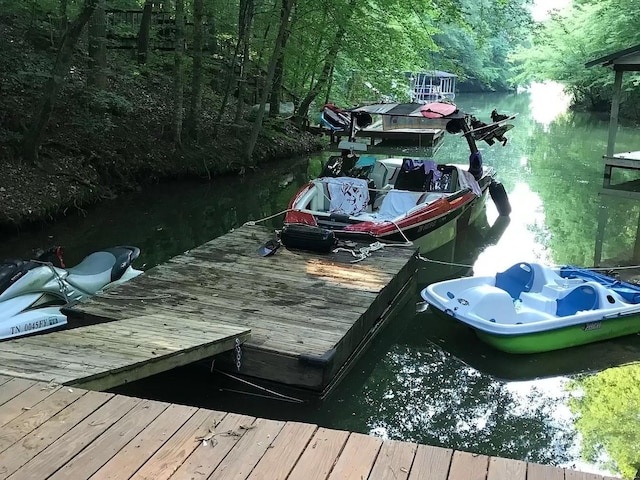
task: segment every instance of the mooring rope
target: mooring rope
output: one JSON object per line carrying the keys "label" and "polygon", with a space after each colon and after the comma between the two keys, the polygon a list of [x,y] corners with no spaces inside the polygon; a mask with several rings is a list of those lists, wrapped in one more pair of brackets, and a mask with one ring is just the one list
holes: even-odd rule
{"label": "mooring rope", "polygon": [[244,222],[242,226],[254,226],[258,223],[260,223],[278,216],[284,214],[285,214],[291,211],[295,211],[292,209],[287,208],[287,209],[272,215],[256,220],[251,220]]}
{"label": "mooring rope", "polygon": [[[421,260],[429,263],[433,263],[450,266],[458,267],[473,268],[474,265],[442,261],[431,259],[419,254],[416,256]],[[594,271],[612,271],[634,269],[640,269],[640,265],[633,265],[629,266],[595,267],[575,267],[578,268],[582,268]],[[546,265],[550,268],[559,268],[568,265]]]}
{"label": "mooring rope", "polygon": [[[287,401],[295,403],[305,403],[303,400],[280,393],[261,386],[241,378],[214,368],[214,363],[212,363],[211,372],[216,372],[229,377],[235,380],[248,385],[257,389],[268,393],[274,396],[277,400]],[[260,395],[255,393],[247,392],[238,392],[240,393],[244,393],[248,395]]]}

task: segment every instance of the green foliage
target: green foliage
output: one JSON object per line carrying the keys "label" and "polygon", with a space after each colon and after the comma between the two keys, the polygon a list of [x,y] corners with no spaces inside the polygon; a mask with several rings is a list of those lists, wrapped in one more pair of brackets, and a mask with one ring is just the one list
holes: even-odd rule
{"label": "green foliage", "polygon": [[[586,62],[640,43],[640,31],[636,28],[640,18],[640,11],[635,0],[585,0],[574,4],[568,10],[553,15],[534,31],[533,44],[529,47],[520,49],[511,58],[518,72],[516,82],[523,83],[533,80],[552,79],[565,84],[568,91],[573,94],[576,103],[585,105],[591,108],[606,109],[611,100],[613,76],[609,70],[598,66],[587,69],[584,66]],[[640,82],[640,74],[630,73],[625,76],[624,90],[631,92]]]}
{"label": "green foliage", "polygon": [[640,365],[629,365],[622,367],[609,369],[591,376],[576,380],[569,386],[576,394],[570,403],[570,407],[573,413],[579,415],[575,425],[582,435],[584,457],[594,463],[602,460],[602,450],[606,451],[610,461],[605,462],[605,467],[619,472],[627,479],[633,479],[640,467]]}
{"label": "green foliage", "polygon": [[440,49],[432,54],[433,67],[453,71],[460,76],[461,80],[472,79],[490,89],[505,90],[513,84],[507,62],[509,53],[528,40],[532,22],[527,6],[530,2],[526,0],[502,0],[498,1],[486,0],[475,2],[464,0],[462,4],[463,22],[446,22],[436,40]]}
{"label": "green foliage", "polygon": [[92,111],[100,113],[107,113],[115,115],[127,115],[133,111],[133,106],[131,102],[120,94],[102,90],[88,90],[86,100],[88,108]]}

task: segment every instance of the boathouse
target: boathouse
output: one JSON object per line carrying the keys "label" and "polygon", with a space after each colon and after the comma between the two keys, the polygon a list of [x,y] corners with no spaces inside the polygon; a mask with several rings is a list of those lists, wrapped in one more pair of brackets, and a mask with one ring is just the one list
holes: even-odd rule
{"label": "boathouse", "polygon": [[632,47],[598,58],[586,63],[585,66],[587,68],[598,65],[612,68],[615,73],[613,92],[611,106],[609,132],[606,153],[604,157],[605,162],[603,188],[608,189],[611,185],[611,178],[612,168],[640,169],[640,151],[635,151],[619,153],[614,153],[618,122],[619,109],[621,101],[623,75],[625,71],[637,72],[640,71],[640,44]]}
{"label": "boathouse", "polygon": [[409,73],[410,83],[410,97],[412,102],[419,103],[427,103],[445,99],[448,100],[455,100],[456,75],[448,72],[436,70],[421,72]]}
{"label": "boathouse", "polygon": [[[619,109],[622,97],[622,84],[624,71],[636,72],[640,71],[640,44],[590,61],[585,64],[586,68],[597,66],[611,67],[615,74],[611,106],[607,148],[604,158],[603,188],[599,194],[621,197],[634,198],[640,198],[640,192],[628,188],[625,184],[611,185],[612,171],[615,168],[634,170],[640,170],[640,151],[632,151],[615,153],[615,144],[618,126]],[[597,267],[601,263],[607,210],[601,207],[599,217],[594,256],[594,263]],[[639,218],[633,255],[634,260],[640,259],[640,220]]]}

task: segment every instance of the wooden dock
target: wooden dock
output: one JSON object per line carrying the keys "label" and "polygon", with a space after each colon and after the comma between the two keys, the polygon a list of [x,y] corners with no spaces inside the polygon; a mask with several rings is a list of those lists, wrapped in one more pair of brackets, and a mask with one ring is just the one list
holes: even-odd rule
{"label": "wooden dock", "polygon": [[354,264],[351,252],[340,252],[323,255],[281,248],[272,256],[262,257],[257,254],[257,248],[274,235],[264,227],[245,226],[174,258],[149,270],[127,283],[65,311],[73,321],[81,322],[111,321],[126,318],[162,316],[178,330],[176,334],[189,333],[194,322],[209,322],[251,329],[251,338],[243,345],[240,358],[234,352],[216,356],[216,368],[275,383],[302,389],[321,396],[336,382],[388,318],[391,307],[400,308],[398,297],[415,286],[416,255],[412,248],[387,247],[377,251],[363,261]]}
{"label": "wooden dock", "polygon": [[629,191],[622,186],[616,187],[611,185],[611,180],[613,168],[618,168],[632,170],[640,170],[640,151],[631,151],[610,155],[604,155],[604,161],[603,190],[600,192],[605,194],[622,196],[632,198],[640,198],[640,194],[636,191]]}
{"label": "wooden dock", "polygon": [[249,336],[250,329],[241,327],[191,320],[183,318],[178,326],[175,319],[157,314],[124,319],[115,324],[101,324],[4,341],[0,350],[0,374],[67,385],[74,385],[97,390],[104,390],[197,361],[235,348],[237,341],[240,346]]}
{"label": "wooden dock", "polygon": [[0,376],[0,480],[133,479],[161,479],[342,480],[420,480],[604,480],[610,477],[407,442],[388,440],[362,434],[328,429],[305,423],[278,421],[54,385]]}

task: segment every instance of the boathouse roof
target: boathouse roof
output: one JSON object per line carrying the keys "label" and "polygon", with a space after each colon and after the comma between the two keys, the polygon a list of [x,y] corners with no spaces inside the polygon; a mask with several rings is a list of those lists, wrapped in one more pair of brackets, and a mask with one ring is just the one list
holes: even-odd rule
{"label": "boathouse roof", "polygon": [[640,44],[635,46],[627,48],[590,61],[584,64],[586,68],[598,65],[603,66],[613,66],[613,70],[624,71],[640,71]]}

